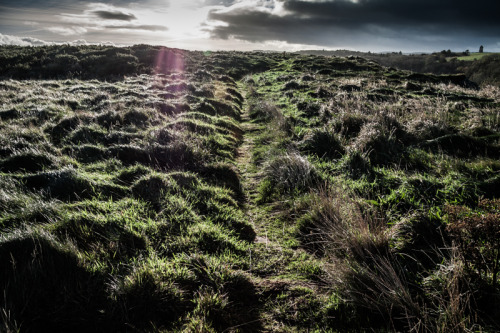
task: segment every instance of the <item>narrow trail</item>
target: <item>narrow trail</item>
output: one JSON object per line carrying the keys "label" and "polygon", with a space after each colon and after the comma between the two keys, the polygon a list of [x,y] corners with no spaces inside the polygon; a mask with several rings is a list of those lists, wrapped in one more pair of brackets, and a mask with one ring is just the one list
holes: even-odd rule
{"label": "narrow trail", "polygon": [[256,268],[255,275],[265,279],[264,284],[272,280],[280,280],[291,285],[306,285],[311,286],[307,281],[298,281],[293,278],[289,279],[290,275],[287,266],[290,262],[302,256],[306,252],[299,247],[291,247],[286,244],[290,237],[284,230],[289,227],[289,219],[283,216],[273,203],[257,204],[259,194],[258,189],[262,174],[261,167],[255,165],[251,159],[259,136],[265,129],[265,124],[255,124],[250,118],[248,101],[245,96],[247,88],[244,83],[239,83],[239,89],[245,99],[243,105],[240,126],[243,132],[242,142],[237,151],[235,162],[241,176],[241,181],[245,195],[243,210],[253,228],[256,233],[255,245],[252,251],[262,258],[271,258],[275,256],[281,258],[279,262],[275,262],[276,267],[272,267],[273,263],[260,263],[267,268],[261,269]]}
{"label": "narrow trail", "polygon": [[262,217],[262,213],[258,208],[255,201],[258,193],[259,172],[252,163],[252,157],[255,137],[261,129],[259,125],[251,122],[248,102],[245,95],[246,91],[244,84],[239,84],[239,90],[245,98],[243,106],[243,112],[241,116],[241,121],[240,125],[243,132],[243,141],[237,150],[236,163],[237,167],[241,174],[245,197],[244,211],[257,234],[256,239],[256,243],[264,243],[268,244],[269,240],[266,235],[259,232],[261,228],[259,221]]}
{"label": "narrow trail", "polygon": [[[237,150],[235,162],[240,174],[240,179],[245,195],[245,200],[242,208],[247,220],[252,226],[257,235],[249,253],[250,267],[248,271],[255,286],[262,306],[260,321],[264,332],[281,332],[284,326],[293,325],[296,320],[297,328],[301,325],[297,319],[302,316],[302,311],[311,311],[308,304],[318,304],[315,297],[322,297],[321,288],[316,281],[310,278],[310,271],[314,276],[322,265],[303,250],[291,232],[294,226],[293,220],[273,203],[257,203],[259,196],[259,187],[262,177],[262,166],[256,166],[253,162],[253,155],[257,149],[262,149],[259,136],[266,132],[266,124],[255,123],[250,117],[249,102],[246,98],[247,86],[240,82],[238,88],[244,99],[240,124],[243,134],[241,143]],[[316,309],[311,313],[316,313],[320,309]]]}

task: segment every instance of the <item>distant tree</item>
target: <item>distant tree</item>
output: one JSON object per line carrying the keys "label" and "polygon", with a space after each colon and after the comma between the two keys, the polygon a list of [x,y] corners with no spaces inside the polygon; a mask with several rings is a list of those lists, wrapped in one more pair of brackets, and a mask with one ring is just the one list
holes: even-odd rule
{"label": "distant tree", "polygon": [[446,56],[452,56],[452,52],[449,48],[448,50],[442,50],[441,53],[442,54]]}
{"label": "distant tree", "polygon": [[479,53],[483,53],[484,48],[482,44],[479,49]]}
{"label": "distant tree", "polygon": [[470,51],[468,49],[463,53],[465,56],[469,56],[470,55]]}

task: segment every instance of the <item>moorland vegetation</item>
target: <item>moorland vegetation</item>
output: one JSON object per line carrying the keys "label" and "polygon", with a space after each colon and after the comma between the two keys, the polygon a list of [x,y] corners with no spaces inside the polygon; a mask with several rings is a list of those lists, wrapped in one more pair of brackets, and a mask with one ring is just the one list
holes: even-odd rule
{"label": "moorland vegetation", "polygon": [[493,85],[500,86],[500,53],[472,53],[467,50],[463,52],[453,52],[450,50],[444,50],[440,52],[428,53],[403,54],[399,52],[382,53],[362,52],[346,50],[327,51],[313,50],[308,51],[300,51],[299,54],[309,55],[330,56],[339,56],[346,57],[351,56],[360,57],[374,61],[383,66],[423,73],[440,74],[455,74],[464,73],[472,81],[479,85]]}
{"label": "moorland vegetation", "polygon": [[360,57],[330,57],[284,53],[195,52],[142,45],[124,48],[98,46],[0,47],[0,289],[0,332],[62,331],[181,331],[190,332],[319,331],[324,332],[369,331],[459,332],[499,330],[500,214],[500,89],[484,81],[480,86],[464,74],[424,74],[389,68]]}

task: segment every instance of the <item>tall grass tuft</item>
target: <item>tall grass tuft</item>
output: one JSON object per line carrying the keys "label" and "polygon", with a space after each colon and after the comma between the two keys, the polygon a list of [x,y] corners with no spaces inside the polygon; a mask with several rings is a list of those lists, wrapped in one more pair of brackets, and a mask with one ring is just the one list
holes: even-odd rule
{"label": "tall grass tuft", "polygon": [[270,198],[273,194],[296,194],[301,193],[317,186],[320,182],[321,178],[315,167],[304,157],[297,153],[289,153],[275,158],[267,164],[263,172],[265,177],[261,184],[259,189],[261,196],[260,201],[264,202]]}

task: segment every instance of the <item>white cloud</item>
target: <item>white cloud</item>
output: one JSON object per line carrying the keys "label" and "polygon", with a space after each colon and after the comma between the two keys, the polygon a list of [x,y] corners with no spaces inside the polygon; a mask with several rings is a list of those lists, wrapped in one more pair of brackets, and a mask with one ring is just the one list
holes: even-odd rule
{"label": "white cloud", "polygon": [[96,43],[90,43],[84,39],[79,39],[71,41],[65,42],[50,42],[35,38],[31,37],[21,37],[9,35],[5,35],[0,33],[0,45],[8,45],[31,46],[58,45],[72,45],[76,46],[83,45],[92,45],[115,46],[123,46],[110,41],[104,41]]}
{"label": "white cloud", "polygon": [[50,45],[51,43],[35,38],[31,37],[20,37],[8,35],[4,35],[0,33],[0,45],[10,45],[31,46],[37,46]]}
{"label": "white cloud", "polygon": [[79,40],[75,40],[69,43],[69,44],[77,46],[82,45],[88,45],[89,43],[84,39],[77,39]]}
{"label": "white cloud", "polygon": [[38,26],[39,24],[38,22],[32,21],[24,21],[23,23],[24,25],[33,26]]}
{"label": "white cloud", "polygon": [[59,35],[68,36],[85,34],[88,30],[85,28],[72,26],[74,27],[50,27],[46,28],[46,30]]}

